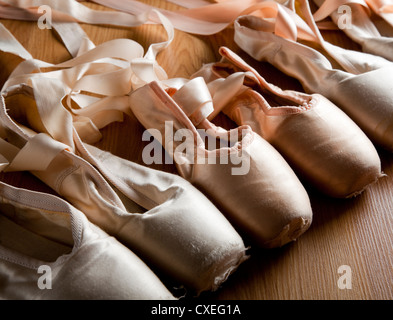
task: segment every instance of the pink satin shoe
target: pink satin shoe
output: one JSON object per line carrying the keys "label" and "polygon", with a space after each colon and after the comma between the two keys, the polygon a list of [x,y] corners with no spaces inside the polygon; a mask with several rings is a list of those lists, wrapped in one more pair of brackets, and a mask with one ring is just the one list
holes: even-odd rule
{"label": "pink satin shoe", "polygon": [[[92,146],[82,143],[67,118],[55,117],[49,123],[58,124],[57,128],[66,127],[71,136],[63,132],[63,141],[75,139],[75,149],[50,137],[43,128],[41,115],[42,111],[35,102],[52,89],[47,82],[47,92],[35,92],[26,85],[11,86],[1,95],[0,122],[1,145],[0,153],[6,161],[2,163],[3,171],[15,171],[28,170],[74,206],[84,213],[89,220],[132,250],[153,268],[170,278],[176,286],[185,286],[189,292],[198,294],[203,291],[216,290],[237,268],[247,257],[243,240],[223,215],[202,193],[185,180],[176,175],[152,169],[115,156]],[[55,112],[57,106],[53,106],[51,114],[62,114]]]}
{"label": "pink satin shoe", "polygon": [[[274,34],[271,27],[267,28],[266,21],[260,18],[252,16],[239,17],[235,23],[235,42],[246,52],[255,59],[268,62],[285,73],[299,80],[307,93],[317,93],[321,94],[330,100],[347,114],[366,134],[372,142],[389,150],[393,150],[393,94],[391,88],[391,75],[393,71],[393,63],[381,57],[365,53],[342,49],[323,40],[313,19],[307,2],[300,1],[302,10],[307,23],[294,13],[288,14],[287,22],[291,28],[297,28],[298,33],[319,44],[342,66],[343,70],[333,68],[329,60],[318,51],[285,36],[278,36]],[[302,23],[301,28],[298,23]]]}
{"label": "pink satin shoe", "polygon": [[[152,82],[130,93],[130,105],[134,114],[142,124],[164,147],[174,160],[180,175],[204,192],[223,212],[226,216],[241,233],[264,247],[278,247],[296,239],[308,229],[312,220],[312,212],[308,196],[303,186],[287,163],[275,149],[246,125],[228,131],[216,126],[206,119],[213,110],[210,94],[203,79],[199,77],[176,87],[170,86],[164,89],[163,84]],[[216,141],[225,142],[227,146],[217,147],[215,141],[213,146],[205,142],[202,132]],[[174,130],[168,135],[167,129],[168,123]]]}
{"label": "pink satin shoe", "polygon": [[[328,195],[335,197],[351,197],[360,193],[381,176],[381,168],[379,156],[373,144],[355,123],[343,112],[320,94],[309,94],[287,90],[283,90],[265,81],[258,72],[228,48],[221,47],[219,51],[222,57],[221,62],[206,65],[193,76],[203,75],[209,83],[216,109],[214,114],[221,110],[239,125],[248,125],[277,149],[291,165],[299,175]],[[224,103],[222,97],[226,97]]]}
{"label": "pink satin shoe", "polygon": [[47,194],[13,187],[0,181],[0,299],[5,300],[150,300],[174,300],[175,298],[156,275],[140,258],[118,241],[87,220],[84,214],[59,197]]}

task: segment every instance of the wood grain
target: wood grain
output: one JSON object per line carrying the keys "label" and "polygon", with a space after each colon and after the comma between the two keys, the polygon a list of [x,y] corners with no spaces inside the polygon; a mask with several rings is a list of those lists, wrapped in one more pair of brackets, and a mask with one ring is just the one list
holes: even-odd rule
{"label": "wood grain", "polygon": [[[300,299],[393,299],[393,293],[393,155],[378,148],[381,157],[383,170],[387,175],[358,197],[346,200],[333,199],[320,194],[305,183],[310,196],[314,213],[314,220],[310,229],[295,242],[278,249],[264,250],[252,246],[250,250],[251,258],[243,264],[239,268],[217,292],[201,294],[202,299],[247,299],[251,300]],[[158,56],[158,61],[171,77],[188,77],[205,63],[216,61],[218,57],[217,49],[223,44],[237,52],[260,72],[267,80],[285,88],[289,88],[301,91],[301,85],[295,80],[288,77],[269,65],[257,62],[246,55],[233,43],[233,30],[229,28],[213,36],[197,36],[177,31],[173,43],[162,53]],[[40,30],[35,23],[3,20],[1,21],[35,58],[55,63],[66,60],[71,57],[51,30]],[[114,123],[102,130],[103,138],[97,146],[124,158],[143,164],[141,160],[141,154],[144,143],[140,140],[144,130],[134,117],[129,117],[122,123]],[[129,38],[139,42],[146,49],[153,42],[165,40],[165,33],[160,26],[149,25],[133,28],[116,28],[88,25],[81,25],[95,44],[117,38]],[[39,181],[27,173],[0,174],[0,178],[17,186],[23,186],[42,191],[53,192]],[[1,85],[19,61],[11,56],[3,54],[0,57],[0,77]],[[352,289],[339,289],[338,282],[341,275],[338,270],[341,265],[350,266],[352,273]],[[358,49],[357,45],[352,42],[340,32],[325,32],[326,39],[349,48]],[[234,124],[221,114],[214,122],[225,127],[230,127]],[[177,173],[173,165],[156,165],[155,168],[170,172]],[[97,9],[103,8],[89,2],[88,6]],[[160,1],[151,0],[147,3],[162,5]],[[167,9],[175,8],[175,5],[165,5]]]}

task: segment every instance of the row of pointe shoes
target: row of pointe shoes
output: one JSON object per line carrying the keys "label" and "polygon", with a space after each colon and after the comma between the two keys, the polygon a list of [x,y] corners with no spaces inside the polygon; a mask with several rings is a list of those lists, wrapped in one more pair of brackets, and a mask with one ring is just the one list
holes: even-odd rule
{"label": "row of pointe shoes", "polygon": [[[218,135],[231,137],[231,133],[209,122],[221,110],[239,124],[240,140],[224,152],[247,153],[250,160],[250,169],[247,175],[231,175],[231,165],[182,163],[177,165],[181,177],[148,168],[117,157],[83,142],[79,133],[84,132],[71,109],[66,112],[60,103],[51,106],[50,113],[43,102],[48,93],[64,92],[63,84],[42,78],[28,77],[30,81],[18,83],[16,76],[2,93],[1,120],[1,136],[2,170],[7,171],[28,170],[54,189],[62,198],[1,184],[2,227],[1,276],[6,284],[0,293],[6,298],[85,298],[168,299],[175,298],[142,260],[168,274],[185,286],[198,292],[216,289],[246,257],[246,249],[238,231],[249,236],[257,243],[266,247],[280,246],[297,238],[307,230],[312,220],[312,212],[308,196],[295,172],[331,196],[348,197],[358,194],[381,176],[380,160],[374,146],[355,122],[322,95],[281,90],[270,84],[228,48],[221,48],[222,61],[203,67],[190,81],[169,87],[167,83],[152,81],[127,95],[129,106],[140,122],[148,129],[164,133],[164,121],[173,121],[176,129],[186,128],[195,135],[195,148],[205,153],[220,153],[215,150],[207,150],[196,128],[210,129]],[[55,281],[51,290],[40,290],[37,286],[37,267],[43,264],[51,265]],[[76,70],[82,65],[74,65],[70,69]],[[174,153],[174,148],[167,151],[176,158]],[[297,55],[293,50],[284,53]],[[224,210],[219,212],[214,203]]]}

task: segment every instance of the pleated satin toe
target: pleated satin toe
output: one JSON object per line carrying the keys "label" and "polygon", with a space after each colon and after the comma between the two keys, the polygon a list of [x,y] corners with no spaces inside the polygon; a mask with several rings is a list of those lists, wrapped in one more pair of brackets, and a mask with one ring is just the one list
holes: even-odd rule
{"label": "pleated satin toe", "polygon": [[[323,96],[319,94],[309,94],[288,90],[283,90],[269,83],[253,68],[228,48],[223,47],[219,49],[222,56],[221,62],[205,65],[197,74],[203,74],[207,78],[213,81],[209,83],[215,103],[218,96],[217,107],[239,125],[248,125],[277,149],[291,165],[296,173],[321,191],[330,196],[342,198],[358,195],[381,177],[381,163],[375,147],[364,133],[345,113]],[[238,90],[234,89],[234,80],[237,75],[239,79]],[[226,96],[225,104],[220,104],[220,98]]]}
{"label": "pleated satin toe", "polygon": [[[282,157],[269,143],[253,132],[249,126],[241,126],[228,131],[213,124],[206,118],[213,110],[210,94],[202,78],[196,78],[176,88],[172,87],[165,88],[157,82],[153,82],[138,89],[130,94],[130,105],[134,114],[147,130],[163,145],[174,160],[180,174],[207,195],[223,212],[239,231],[263,247],[277,247],[296,239],[308,229],[312,220],[312,212],[308,195],[293,171]],[[168,125],[173,131],[173,135],[168,134]]]}

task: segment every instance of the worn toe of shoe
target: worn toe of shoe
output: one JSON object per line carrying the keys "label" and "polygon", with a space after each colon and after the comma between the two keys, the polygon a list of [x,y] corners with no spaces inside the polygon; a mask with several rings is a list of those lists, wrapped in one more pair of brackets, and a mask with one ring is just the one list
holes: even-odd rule
{"label": "worn toe of shoe", "polygon": [[220,163],[196,166],[194,176],[194,183],[215,201],[233,224],[240,232],[258,244],[263,247],[272,247],[281,246],[296,239],[308,229],[312,220],[312,211],[309,197],[306,191],[293,171],[279,153],[268,143],[257,134],[253,134],[253,141],[242,150],[243,154],[249,161],[249,170],[243,174],[234,175],[232,171],[233,166]]}

